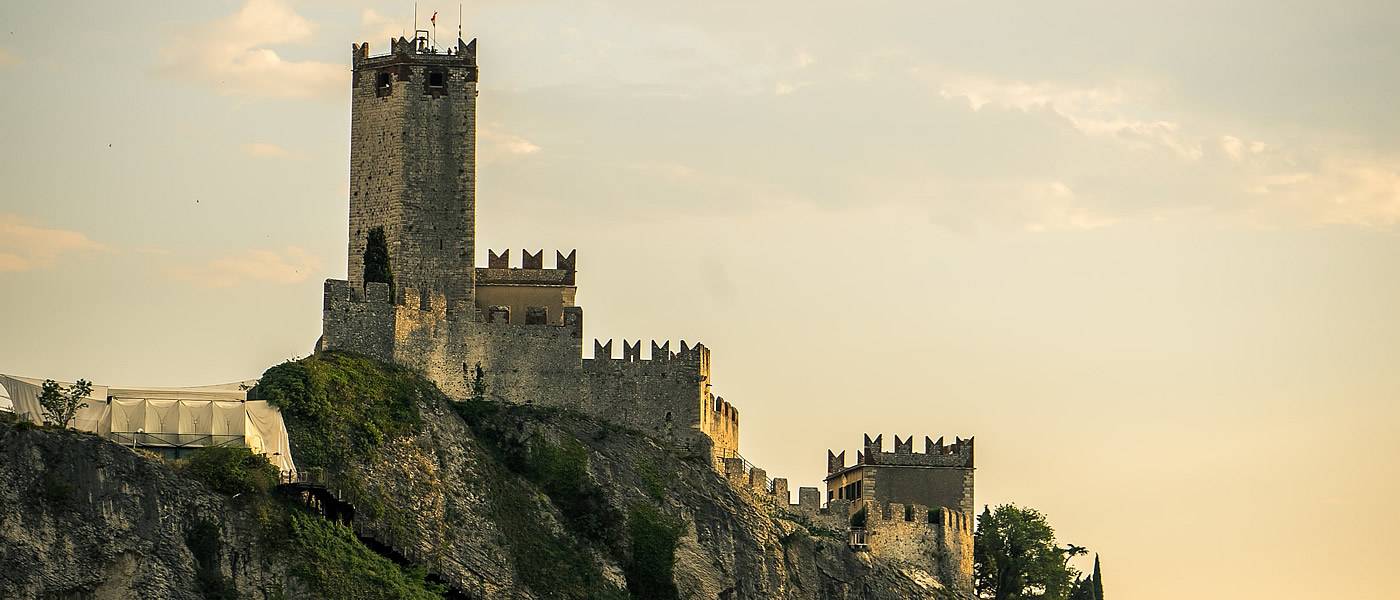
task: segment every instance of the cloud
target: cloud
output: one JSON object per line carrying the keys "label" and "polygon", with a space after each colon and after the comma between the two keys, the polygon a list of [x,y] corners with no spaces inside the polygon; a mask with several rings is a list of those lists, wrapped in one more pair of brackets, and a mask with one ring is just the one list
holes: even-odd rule
{"label": "cloud", "polygon": [[291,153],[283,147],[269,143],[245,143],[240,146],[240,150],[246,155],[257,158],[286,158],[291,156]]}
{"label": "cloud", "polygon": [[381,14],[374,9],[366,8],[361,12],[361,31],[362,41],[367,41],[372,44],[372,48],[391,39],[395,39],[401,36],[407,36],[410,32],[404,24]]}
{"label": "cloud", "polygon": [[1113,138],[1132,146],[1145,149],[1156,147],[1166,148],[1182,159],[1199,160],[1204,153],[1200,143],[1182,136],[1179,124],[1168,120],[1131,117],[1124,114],[1136,94],[1129,94],[1124,84],[1084,87],[1047,82],[1022,82],[960,76],[942,78],[934,75],[939,95],[948,99],[964,99],[974,112],[989,106],[1028,113],[1043,111],[1059,116],[1084,135]]}
{"label": "cloud", "polygon": [[35,226],[13,214],[0,214],[0,272],[15,272],[28,271],[51,266],[66,255],[106,251],[105,246],[90,239],[81,232]]}
{"label": "cloud", "polygon": [[20,64],[21,60],[7,49],[0,47],[0,68],[3,68]]}
{"label": "cloud", "polygon": [[1400,225],[1400,161],[1373,159],[1326,159],[1311,169],[1288,171],[1266,171],[1250,179],[1246,190],[1255,196],[1249,215],[1257,224],[1277,225],[1281,217],[1313,224],[1344,225],[1384,228]]}
{"label": "cloud", "polygon": [[[1224,133],[1192,134],[1179,122],[1148,117],[1154,97],[1147,88],[1119,83],[1091,86],[1076,86],[1048,82],[1034,83],[954,76],[930,77],[942,98],[963,100],[975,113],[992,107],[1032,114],[1043,113],[1063,120],[1088,138],[1110,139],[1137,149],[1165,149],[1190,171],[1161,162],[1150,169],[1173,172],[1194,189],[1195,198],[1179,197],[1173,201],[1185,209],[1194,201],[1214,214],[1243,220],[1256,226],[1313,225],[1343,225],[1385,228],[1400,226],[1400,156],[1355,156],[1324,145],[1301,141],[1287,147]],[[1113,206],[1102,206],[1093,213],[1058,212],[1055,194],[1041,195],[1040,207],[1049,211],[1048,229],[1055,225],[1075,227],[1112,223]],[[1165,206],[1158,216],[1170,210]]]}
{"label": "cloud", "polygon": [[299,98],[334,97],[344,91],[349,77],[348,69],[343,65],[313,61],[285,60],[272,46],[300,43],[311,40],[317,28],[316,24],[297,14],[281,0],[249,0],[233,14],[194,28],[188,33],[176,36],[171,44],[160,51],[162,64],[159,71],[163,76],[202,83],[225,95],[271,98]]}
{"label": "cloud", "polygon": [[299,247],[291,246],[280,252],[269,250],[250,250],[237,254],[212,260],[197,266],[172,267],[166,271],[173,278],[209,288],[229,288],[256,282],[284,285],[302,282],[319,269],[322,261]]}
{"label": "cloud", "polygon": [[525,138],[502,130],[497,125],[483,125],[478,132],[478,138],[482,143],[480,150],[482,162],[487,163],[506,158],[515,157],[534,154],[541,151],[541,147]]}

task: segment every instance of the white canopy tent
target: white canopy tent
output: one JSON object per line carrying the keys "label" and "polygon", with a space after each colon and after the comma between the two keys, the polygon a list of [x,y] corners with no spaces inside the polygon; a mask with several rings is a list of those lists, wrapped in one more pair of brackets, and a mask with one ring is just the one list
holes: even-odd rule
{"label": "white canopy tent", "polygon": [[[296,473],[285,426],[279,410],[265,401],[247,401],[247,391],[257,381],[246,381],[230,384],[185,388],[112,388],[94,385],[84,407],[79,410],[72,425],[76,429],[93,432],[123,444],[143,447],[180,449],[214,446],[241,446],[264,455],[283,472]],[[11,412],[37,424],[43,422],[43,413],[38,401],[42,380],[0,375],[0,389],[7,393]],[[0,409],[4,409],[5,402],[0,399]]]}

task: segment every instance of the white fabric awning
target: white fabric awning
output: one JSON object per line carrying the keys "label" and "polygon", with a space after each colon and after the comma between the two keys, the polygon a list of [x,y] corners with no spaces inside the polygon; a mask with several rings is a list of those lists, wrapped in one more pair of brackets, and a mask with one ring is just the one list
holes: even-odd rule
{"label": "white fabric awning", "polygon": [[[72,424],[75,429],[94,432],[126,444],[172,447],[203,447],[238,442],[265,456],[283,472],[295,472],[287,432],[279,410],[265,401],[246,401],[247,392],[257,381],[246,381],[228,384],[187,388],[112,388],[94,385],[92,393],[77,413]],[[4,388],[13,412],[37,424],[44,422],[38,399],[43,380],[0,375],[0,388]]]}

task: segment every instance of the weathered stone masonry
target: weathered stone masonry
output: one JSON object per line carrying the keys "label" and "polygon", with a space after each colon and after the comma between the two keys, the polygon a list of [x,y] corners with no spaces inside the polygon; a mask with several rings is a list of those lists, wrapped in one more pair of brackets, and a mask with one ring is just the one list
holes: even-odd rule
{"label": "weathered stone masonry", "polygon": [[[475,39],[442,55],[419,40],[393,39],[389,55],[370,57],[367,43],[353,46],[352,110],[348,279],[326,281],[321,348],[355,351],[418,369],[453,397],[468,398],[477,364],[483,371],[489,399],[560,406],[586,411],[648,432],[715,459],[738,454],[738,410],[710,392],[710,349],[682,342],[674,353],[669,342],[652,344],[649,359],[642,356],[641,342],[624,341],[623,356],[614,357],[611,342],[596,345],[594,359],[583,359],[583,309],[576,305],[576,252],[556,252],[554,268],[545,268],[543,251],[522,251],[519,266],[510,265],[510,251],[490,251],[487,267],[475,267],[475,132],[478,71]],[[369,232],[382,227],[387,242],[393,285],[365,281],[363,257]]]}

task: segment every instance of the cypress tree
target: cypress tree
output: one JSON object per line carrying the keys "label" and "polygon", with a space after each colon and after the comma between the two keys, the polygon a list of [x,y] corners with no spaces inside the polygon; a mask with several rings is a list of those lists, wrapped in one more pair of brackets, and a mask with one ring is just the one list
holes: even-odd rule
{"label": "cypress tree", "polygon": [[382,227],[375,227],[369,231],[365,250],[363,255],[364,273],[364,282],[367,284],[371,282],[379,282],[388,284],[392,294],[393,278],[390,267],[386,237]]}
{"label": "cypress tree", "polygon": [[1103,590],[1099,556],[1096,552],[1093,574],[1092,577],[1093,582],[1094,596],[1095,600],[1103,600]]}

